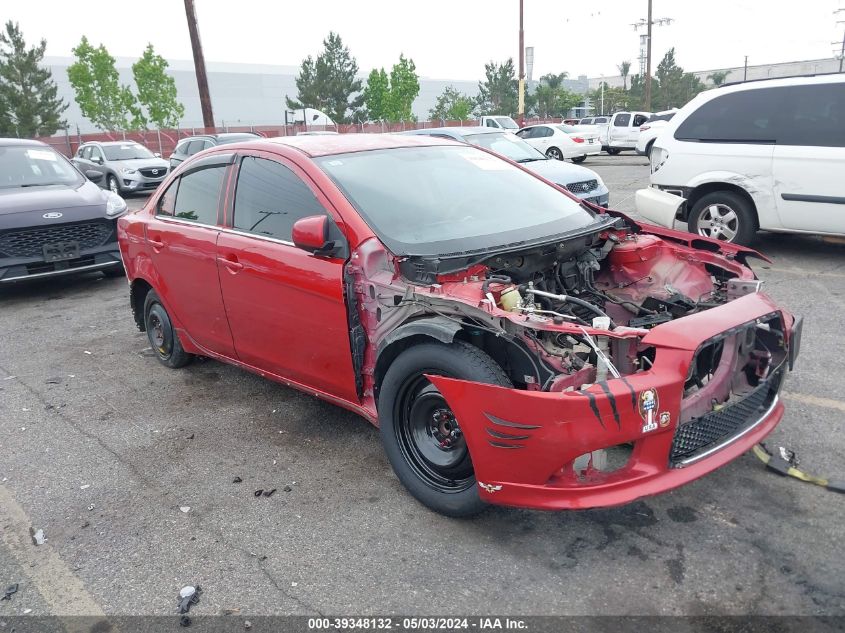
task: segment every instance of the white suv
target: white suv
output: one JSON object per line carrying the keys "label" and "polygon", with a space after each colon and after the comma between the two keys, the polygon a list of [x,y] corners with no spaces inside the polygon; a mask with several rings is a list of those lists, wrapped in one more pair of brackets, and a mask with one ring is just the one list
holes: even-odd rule
{"label": "white suv", "polygon": [[652,189],[638,191],[638,209],[645,217],[669,225],[675,218],[687,221],[691,233],[748,245],[759,228],[767,231],[845,235],[845,74],[820,76],[755,81],[713,89],[700,94],[677,113],[656,139],[651,155],[651,187],[685,198],[673,213],[666,214],[666,199]]}

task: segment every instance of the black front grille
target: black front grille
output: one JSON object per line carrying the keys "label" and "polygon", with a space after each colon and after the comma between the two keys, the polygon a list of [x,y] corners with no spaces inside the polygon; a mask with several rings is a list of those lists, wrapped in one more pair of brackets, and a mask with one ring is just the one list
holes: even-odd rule
{"label": "black front grille", "polygon": [[138,171],[144,176],[150,178],[163,178],[167,174],[168,168],[166,167],[160,167],[156,168],[143,168]]}
{"label": "black front grille", "polygon": [[679,426],[675,434],[670,455],[670,465],[674,467],[679,466],[682,461],[687,460],[712,448],[737,435],[757,421],[773,402],[779,390],[785,371],[783,364],[742,398],[717,410],[691,420]]}
{"label": "black front grille", "polygon": [[595,178],[591,180],[572,183],[563,186],[573,194],[587,193],[598,188],[598,182]]}
{"label": "black front grille", "polygon": [[89,222],[57,224],[52,226],[9,231],[0,234],[0,253],[8,257],[31,257],[43,255],[43,245],[64,242],[78,242],[80,249],[94,248],[105,244],[113,234],[112,224],[106,220]]}

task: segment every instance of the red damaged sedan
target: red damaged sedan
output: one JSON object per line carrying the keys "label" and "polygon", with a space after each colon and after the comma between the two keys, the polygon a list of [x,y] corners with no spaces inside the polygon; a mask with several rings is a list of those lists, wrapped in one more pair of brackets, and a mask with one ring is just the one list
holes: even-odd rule
{"label": "red damaged sedan", "polygon": [[543,509],[586,508],[621,504],[683,485],[731,461],[765,437],[784,416],[778,392],[797,354],[802,324],[765,294],[746,260],[758,254],[746,248],[656,227],[640,225],[622,215],[591,206],[517,165],[479,148],[437,138],[362,134],[263,140],[215,148],[196,155],[178,168],[142,209],[119,219],[119,244],[130,283],[133,314],[162,363],[175,369],[199,354],[230,363],[353,410],[379,426],[386,453],[399,479],[419,501],[446,515],[467,517],[491,503]]}

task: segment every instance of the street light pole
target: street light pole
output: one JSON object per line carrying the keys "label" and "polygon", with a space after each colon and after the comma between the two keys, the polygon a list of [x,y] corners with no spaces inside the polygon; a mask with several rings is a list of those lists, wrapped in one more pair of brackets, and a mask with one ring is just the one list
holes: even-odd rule
{"label": "street light pole", "polygon": [[519,65],[518,88],[518,123],[521,128],[525,123],[525,53],[524,41],[523,18],[523,0],[519,0]]}
{"label": "street light pole", "polygon": [[652,89],[651,72],[652,50],[652,28],[653,24],[652,11],[652,0],[648,0],[647,21],[646,66],[644,98],[644,110],[651,111],[651,97]]}
{"label": "street light pole", "polygon": [[185,8],[192,48],[197,82],[201,107],[203,118],[203,124],[205,128],[214,128],[214,121],[203,53],[198,28],[196,15],[193,0],[184,0]]}

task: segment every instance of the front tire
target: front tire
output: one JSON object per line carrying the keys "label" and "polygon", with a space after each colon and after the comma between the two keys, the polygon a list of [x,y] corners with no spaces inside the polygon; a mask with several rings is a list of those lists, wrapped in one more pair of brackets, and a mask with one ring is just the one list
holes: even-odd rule
{"label": "front tire", "polygon": [[114,193],[120,195],[121,192],[118,180],[115,176],[110,174],[107,178],[107,188]]}
{"label": "front tire", "polygon": [[470,454],[458,422],[445,399],[424,374],[446,376],[458,379],[511,387],[509,379],[500,366],[481,350],[465,342],[457,341],[449,345],[431,342],[412,346],[398,356],[390,366],[382,382],[378,407],[381,438],[390,463],[401,482],[416,499],[436,512],[453,517],[468,517],[482,512],[487,506],[480,498]]}
{"label": "front tire", "polygon": [[564,160],[563,155],[560,149],[556,147],[550,147],[546,152],[546,156],[551,159],[562,161]]}
{"label": "front tire", "polygon": [[155,291],[150,290],[145,298],[144,307],[144,323],[150,344],[159,361],[164,365],[170,368],[180,368],[190,363],[194,359],[193,355],[184,351],[168,314]]}
{"label": "front tire", "polygon": [[729,191],[716,191],[708,194],[699,199],[693,206],[688,219],[689,232],[712,238],[742,245],[749,245],[753,242],[757,229],[757,220],[756,215],[750,203],[739,194]]}
{"label": "front tire", "polygon": [[579,164],[584,162],[585,161],[587,157],[586,155],[581,155],[583,156],[578,156],[571,159],[573,163]]}

